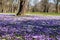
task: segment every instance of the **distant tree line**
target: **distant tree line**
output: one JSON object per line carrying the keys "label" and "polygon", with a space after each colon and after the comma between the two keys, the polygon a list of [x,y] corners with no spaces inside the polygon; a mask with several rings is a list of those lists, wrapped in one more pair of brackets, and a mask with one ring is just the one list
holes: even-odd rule
{"label": "distant tree line", "polygon": [[0,0],[0,12],[7,13],[15,13],[16,11],[17,15],[21,15],[21,13],[24,14],[22,13],[26,13],[25,12],[28,7],[27,8],[28,4],[28,1],[30,0]]}
{"label": "distant tree line", "polygon": [[31,6],[30,11],[35,12],[56,12],[56,13],[60,12],[60,3],[59,5],[60,1],[60,0],[53,0],[53,3],[49,2],[49,0],[42,0],[38,3],[34,5],[36,6]]}
{"label": "distant tree line", "polygon": [[20,2],[16,3],[17,1],[14,3],[14,0],[0,0],[0,12],[7,13],[12,13],[17,12],[19,3]]}
{"label": "distant tree line", "polygon": [[50,4],[49,0],[41,0],[39,3],[38,0],[34,0],[34,4],[36,5],[32,6],[30,4],[31,0],[0,0],[0,12],[5,12],[3,13],[9,12],[13,13],[16,12],[18,16],[19,15],[23,14],[27,11],[34,12],[54,12],[59,13],[60,9],[60,0],[52,0],[55,2],[51,3]]}

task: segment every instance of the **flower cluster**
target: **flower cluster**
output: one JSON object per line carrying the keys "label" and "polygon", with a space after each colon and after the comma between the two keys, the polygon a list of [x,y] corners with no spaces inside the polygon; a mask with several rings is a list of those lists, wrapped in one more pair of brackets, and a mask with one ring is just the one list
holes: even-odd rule
{"label": "flower cluster", "polygon": [[[44,20],[40,20],[40,18],[39,17],[36,17],[36,18],[39,18],[38,20],[32,20],[32,19],[31,20],[28,20],[29,17],[26,17],[24,18],[24,17],[15,17],[13,16],[13,17],[10,17],[10,16],[2,16],[0,20],[0,39],[6,39],[6,40],[43,40],[44,39],[44,40],[60,40],[60,20],[56,20],[56,19],[50,19],[50,20],[46,20],[44,19]],[[31,17],[31,18],[33,18]],[[27,19],[26,18],[27,18]],[[21,19],[21,20],[20,20]]]}

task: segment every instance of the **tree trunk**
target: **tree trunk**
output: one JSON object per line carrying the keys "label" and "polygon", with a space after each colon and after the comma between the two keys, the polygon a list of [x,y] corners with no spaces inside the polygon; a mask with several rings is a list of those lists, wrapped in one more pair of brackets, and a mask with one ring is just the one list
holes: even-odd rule
{"label": "tree trunk", "polygon": [[60,1],[57,0],[56,5],[56,13],[58,13],[58,2]]}
{"label": "tree trunk", "polygon": [[22,15],[26,12],[28,3],[28,0],[20,0],[19,9],[17,15]]}
{"label": "tree trunk", "polygon": [[49,8],[48,4],[49,6],[48,1],[49,0],[42,0],[42,5],[44,9],[43,8],[43,12],[48,12]]}
{"label": "tree trunk", "polygon": [[43,12],[46,12],[46,5],[44,5],[44,9]]}

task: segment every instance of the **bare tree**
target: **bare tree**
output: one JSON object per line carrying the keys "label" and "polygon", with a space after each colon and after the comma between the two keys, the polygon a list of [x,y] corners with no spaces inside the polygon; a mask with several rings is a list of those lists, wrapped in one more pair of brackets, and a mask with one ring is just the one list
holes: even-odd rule
{"label": "bare tree", "polygon": [[58,14],[58,5],[60,0],[54,0],[54,1],[56,5],[56,11]]}
{"label": "bare tree", "polygon": [[0,0],[0,12],[3,12],[2,7],[2,0]]}
{"label": "bare tree", "polygon": [[28,2],[28,0],[20,0],[19,9],[17,15],[20,15],[25,13],[27,8]]}
{"label": "bare tree", "polygon": [[48,0],[41,0],[43,8],[44,8],[43,12],[48,12],[49,7],[48,4]]}

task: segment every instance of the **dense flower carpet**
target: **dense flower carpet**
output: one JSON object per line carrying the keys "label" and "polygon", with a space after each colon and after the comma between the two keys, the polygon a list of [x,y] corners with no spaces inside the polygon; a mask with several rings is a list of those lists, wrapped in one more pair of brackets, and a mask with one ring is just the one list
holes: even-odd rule
{"label": "dense flower carpet", "polygon": [[[0,40],[60,40],[60,18],[59,20],[60,17],[50,18],[52,17],[48,18],[50,17],[45,17],[39,16],[41,17],[35,16],[22,16],[18,17],[9,15],[0,15]],[[55,18],[56,18],[56,19],[55,20]]]}

